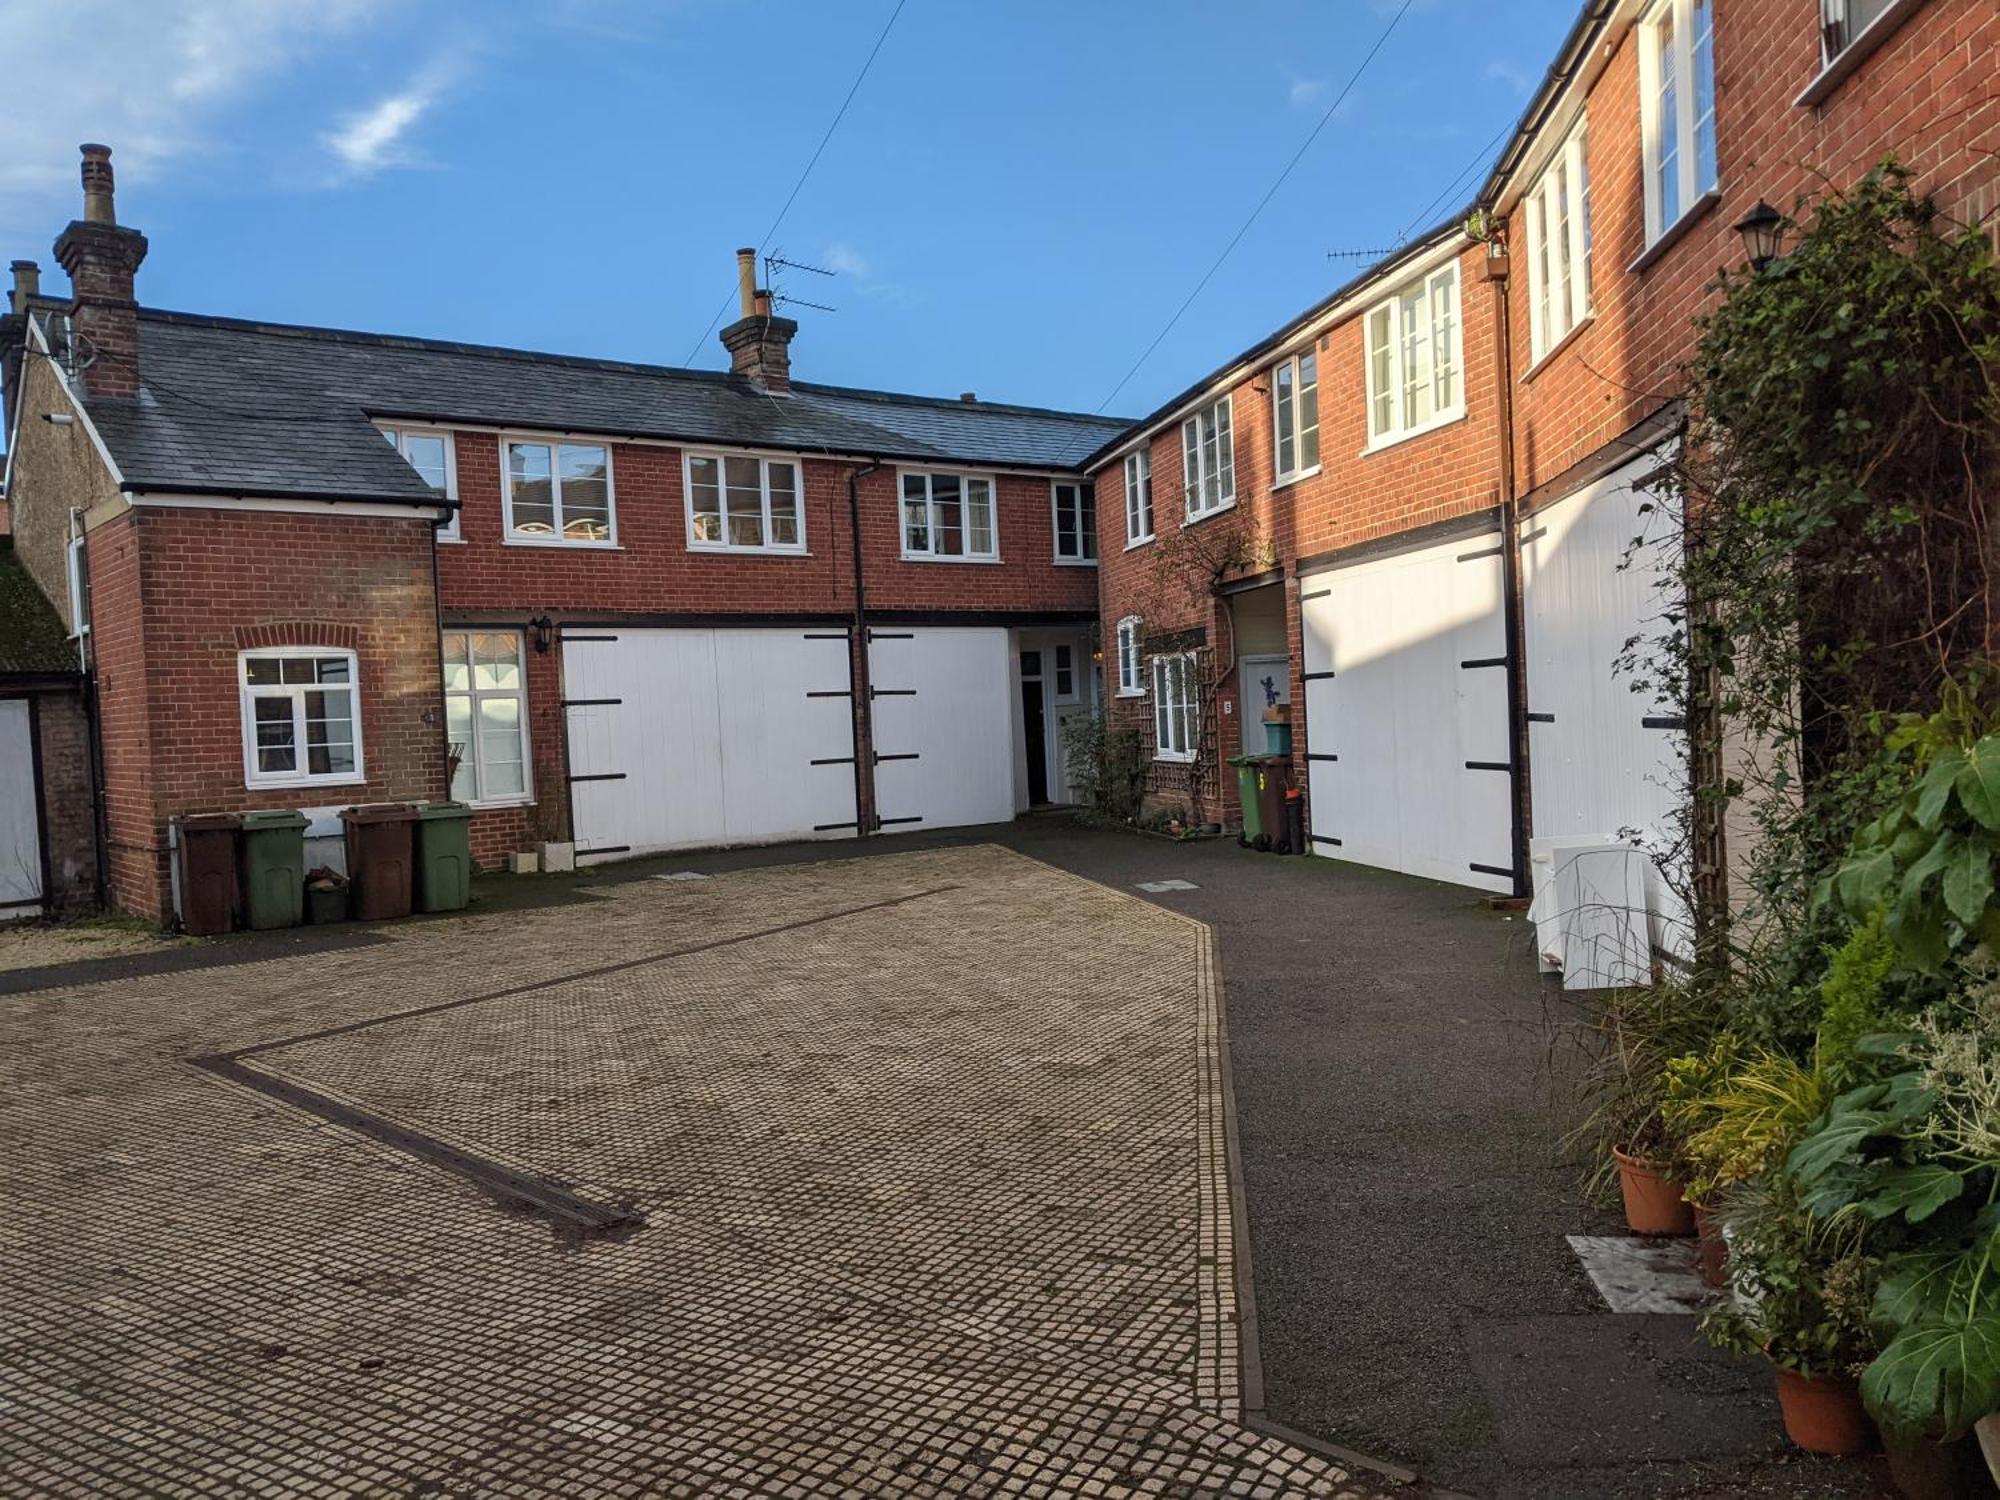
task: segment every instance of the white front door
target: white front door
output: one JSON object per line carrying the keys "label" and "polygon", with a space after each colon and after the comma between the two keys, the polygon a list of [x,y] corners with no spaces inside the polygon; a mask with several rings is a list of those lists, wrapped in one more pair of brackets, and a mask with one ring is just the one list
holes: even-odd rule
{"label": "white front door", "polygon": [[42,910],[43,890],[38,787],[36,783],[33,737],[34,716],[29,700],[22,698],[0,699],[0,920],[37,915]]}
{"label": "white front door", "polygon": [[965,826],[1010,821],[1015,812],[1012,693],[1015,680],[1010,662],[1009,632],[1005,628],[876,626],[870,628],[868,645],[875,763],[876,814],[885,833],[917,827]]}
{"label": "white front door", "polygon": [[1260,754],[1268,752],[1268,740],[1263,717],[1267,708],[1274,705],[1287,705],[1291,702],[1289,658],[1281,655],[1254,655],[1239,658],[1237,699],[1241,754]]}
{"label": "white front door", "polygon": [[1315,572],[1300,579],[1312,845],[1314,853],[1498,892],[1513,890],[1513,810],[1501,543],[1498,529],[1485,529]]}

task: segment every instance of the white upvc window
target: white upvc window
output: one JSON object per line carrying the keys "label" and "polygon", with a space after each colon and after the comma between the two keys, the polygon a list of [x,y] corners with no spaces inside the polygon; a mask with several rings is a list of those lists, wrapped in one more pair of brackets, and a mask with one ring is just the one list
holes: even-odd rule
{"label": "white upvc window", "polygon": [[691,550],[802,553],[806,550],[803,514],[803,490],[800,465],[791,460],[709,452],[688,452],[683,462],[688,544]]}
{"label": "white upvc window", "polygon": [[991,476],[941,471],[902,470],[900,474],[904,559],[998,562],[997,529],[995,515],[995,483]]}
{"label": "white upvc window", "polygon": [[1181,653],[1151,658],[1155,724],[1155,760],[1189,762],[1194,761],[1198,711],[1195,698],[1195,670],[1193,654]]}
{"label": "white upvc window", "polygon": [[1094,486],[1091,482],[1054,481],[1051,488],[1054,535],[1054,557],[1059,564],[1093,565],[1097,558],[1096,516]]}
{"label": "white upvc window", "polygon": [[1152,482],[1149,448],[1142,448],[1124,459],[1124,496],[1127,542],[1128,547],[1152,540],[1154,536]]}
{"label": "white upvc window", "polygon": [[[380,429],[387,440],[406,460],[425,482],[444,500],[457,501],[454,445],[450,432],[393,426],[385,426]],[[449,520],[436,529],[438,540],[461,541],[458,509],[454,504],[449,513]]]}
{"label": "white upvc window", "polygon": [[1365,320],[1370,448],[1385,445],[1460,418],[1465,412],[1458,264],[1455,260],[1405,285],[1369,311]]}
{"label": "white upvc window", "polygon": [[1581,125],[1558,150],[1525,200],[1532,356],[1537,361],[1593,311],[1591,259],[1592,235],[1585,130]]}
{"label": "white upvc window", "polygon": [[1829,63],[1854,44],[1866,29],[1896,4],[1898,0],[1822,0],[1822,25],[1821,34],[1823,63]]}
{"label": "white upvc window", "polygon": [[1281,484],[1318,471],[1320,464],[1316,351],[1309,350],[1278,363],[1273,369],[1272,392],[1274,415],[1275,482]]}
{"label": "white upvc window", "polygon": [[1142,697],[1145,691],[1143,662],[1140,647],[1141,618],[1135,615],[1122,618],[1116,626],[1117,669],[1118,692],[1121,697]]}
{"label": "white upvc window", "polygon": [[238,654],[246,785],[251,787],[357,783],[364,781],[356,654],[350,650],[304,647],[249,649]]}
{"label": "white upvc window", "polygon": [[599,444],[564,442],[549,438],[503,438],[503,498],[505,503],[507,540],[521,544],[611,547],[616,545],[614,497],[609,447]]}
{"label": "white upvc window", "polygon": [[74,534],[69,539],[66,550],[66,563],[68,594],[70,609],[70,638],[81,641],[89,636],[91,628],[91,593],[87,537],[82,534]]}
{"label": "white upvc window", "polygon": [[1184,470],[1185,517],[1190,521],[1227,509],[1235,503],[1232,418],[1233,396],[1228,395],[1186,419],[1182,426]]}
{"label": "white upvc window", "polygon": [[446,631],[442,640],[447,738],[455,763],[450,792],[455,800],[484,805],[524,802],[530,797],[528,722],[526,708],[524,641],[520,631]]}
{"label": "white upvc window", "polygon": [[1659,0],[1639,27],[1644,201],[1647,245],[1653,244],[1718,184],[1715,108],[1713,0]]}

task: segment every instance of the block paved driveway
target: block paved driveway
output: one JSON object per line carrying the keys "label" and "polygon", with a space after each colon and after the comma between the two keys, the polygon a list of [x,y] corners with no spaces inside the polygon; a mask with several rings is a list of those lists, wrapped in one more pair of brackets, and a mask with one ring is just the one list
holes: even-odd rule
{"label": "block paved driveway", "polygon": [[1212,940],[1195,921],[1002,849],[985,846],[602,886],[583,903],[389,928],[379,944],[0,998],[0,1145],[7,1209],[0,1223],[0,1493],[9,1496],[1150,1494],[1375,1495],[1383,1482],[1246,1430],[1241,1415]]}

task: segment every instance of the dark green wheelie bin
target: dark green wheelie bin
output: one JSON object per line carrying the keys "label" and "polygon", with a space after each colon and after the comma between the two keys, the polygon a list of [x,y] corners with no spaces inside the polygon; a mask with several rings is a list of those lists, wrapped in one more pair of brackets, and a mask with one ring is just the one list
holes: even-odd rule
{"label": "dark green wheelie bin", "polygon": [[241,818],[239,865],[245,925],[251,929],[264,930],[300,925],[303,917],[304,859],[304,833],[309,821],[303,814],[288,809],[245,812]]}
{"label": "dark green wheelie bin", "polygon": [[1242,821],[1242,828],[1239,841],[1243,846],[1253,846],[1263,832],[1260,815],[1258,775],[1259,756],[1245,754],[1228,757],[1228,763],[1236,768]]}
{"label": "dark green wheelie bin", "polygon": [[464,803],[446,802],[420,806],[416,813],[416,908],[425,913],[462,910],[468,903],[472,865],[469,844],[469,823],[473,810]]}

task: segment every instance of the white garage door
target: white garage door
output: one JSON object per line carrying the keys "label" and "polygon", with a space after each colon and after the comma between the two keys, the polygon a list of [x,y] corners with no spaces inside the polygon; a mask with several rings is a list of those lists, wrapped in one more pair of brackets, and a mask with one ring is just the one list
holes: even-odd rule
{"label": "white garage door", "polygon": [[1374,557],[1304,576],[1300,584],[1313,849],[1319,854],[1494,891],[1512,891],[1513,832],[1501,543],[1496,530],[1463,533],[1450,540]]}
{"label": "white garage door", "polygon": [[[1649,455],[1522,521],[1522,572],[1534,846],[1544,849],[1546,841],[1597,844],[1633,843],[1657,856],[1675,845],[1679,837],[1676,815],[1686,800],[1685,734],[1676,709],[1633,691],[1631,675],[1619,665],[1630,640],[1654,636],[1677,601],[1662,589],[1674,576],[1678,528],[1636,483],[1660,461]],[[1685,947],[1684,935],[1662,937],[1658,926],[1684,927],[1679,901],[1654,880],[1655,939],[1674,951]]]}
{"label": "white garage door", "polygon": [[574,828],[579,858],[854,834],[856,817],[848,637],[844,631],[743,629],[576,630],[562,640]]}
{"label": "white garage door", "polygon": [[1012,682],[1008,631],[994,628],[877,627],[869,632],[877,816],[886,832],[919,827],[950,827],[1010,821],[1014,815]]}

